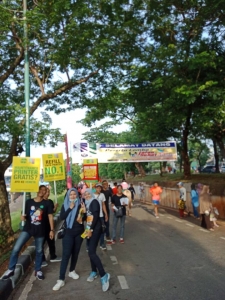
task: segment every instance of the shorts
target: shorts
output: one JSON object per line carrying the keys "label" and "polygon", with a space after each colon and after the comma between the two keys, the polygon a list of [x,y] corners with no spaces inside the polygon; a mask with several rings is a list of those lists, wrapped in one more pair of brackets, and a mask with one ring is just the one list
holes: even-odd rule
{"label": "shorts", "polygon": [[155,205],[159,205],[160,204],[159,200],[152,200],[152,203]]}

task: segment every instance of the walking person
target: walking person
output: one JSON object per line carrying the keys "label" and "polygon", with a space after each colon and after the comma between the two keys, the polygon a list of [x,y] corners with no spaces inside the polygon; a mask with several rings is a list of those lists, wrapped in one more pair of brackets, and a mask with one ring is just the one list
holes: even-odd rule
{"label": "walking person", "polygon": [[[112,211],[114,212],[113,219],[112,241],[112,245],[116,243],[116,233],[118,221],[120,220],[120,243],[123,244],[124,242],[124,232],[125,228],[126,212],[126,207],[129,200],[123,193],[123,190],[122,185],[118,185],[118,191],[116,195],[113,195],[111,202]],[[116,211],[122,208],[122,215],[118,217]]]}
{"label": "walking person", "polygon": [[180,218],[184,218],[184,213],[186,206],[186,190],[183,185],[183,182],[180,182],[176,185],[178,185],[180,192],[180,198],[178,202],[178,206],[179,210]]}
{"label": "walking person", "polygon": [[134,195],[136,194],[135,190],[132,183],[131,185],[130,183],[130,187],[128,189],[131,193],[132,200],[134,203]]}
{"label": "walking person", "polygon": [[159,218],[158,211],[158,207],[160,203],[160,196],[162,192],[162,188],[158,186],[158,184],[156,181],[150,189],[149,188],[150,193],[152,196],[152,202],[154,206],[154,213],[156,218]]}
{"label": "walking person", "polygon": [[65,196],[64,203],[61,209],[60,218],[66,222],[66,228],[65,235],[62,240],[62,259],[60,267],[59,279],[53,289],[55,292],[65,285],[65,276],[67,268],[70,259],[71,257],[69,272],[68,276],[73,279],[79,279],[79,275],[75,271],[76,266],[80,250],[83,240],[81,235],[84,231],[84,226],[82,220],[78,218],[81,207],[85,212],[84,203],[82,206],[77,189],[72,188],[67,191],[66,198]]}
{"label": "walking person", "polygon": [[[105,201],[106,203],[105,195],[101,192],[102,190],[102,184],[100,183],[98,183],[95,185],[96,191],[94,194],[95,200],[96,198],[99,202],[100,206],[100,218],[103,226],[104,224],[105,226],[105,222],[108,222],[108,214],[106,208]],[[100,247],[102,250],[106,250],[107,249],[104,241],[104,233],[102,233],[100,239]]]}
{"label": "walking person", "polygon": [[139,189],[140,201],[143,201],[144,199],[144,187],[142,183],[139,184]]}
{"label": "walking person", "polygon": [[108,187],[108,183],[105,179],[103,182],[102,180],[102,191],[101,191],[104,195],[106,200],[105,203],[105,205],[108,217],[108,221],[105,221],[106,229],[105,231],[106,239],[107,244],[111,244],[110,231],[110,225],[109,221],[110,217],[110,213],[109,204],[111,200],[112,194]]}
{"label": "walking person", "polygon": [[23,246],[29,241],[31,237],[34,237],[36,254],[35,259],[35,275],[37,279],[42,280],[45,278],[41,270],[42,259],[43,251],[43,242],[46,235],[46,217],[47,215],[50,225],[50,231],[47,227],[47,231],[49,231],[49,235],[50,239],[54,239],[54,228],[53,211],[52,207],[49,202],[44,200],[44,196],[46,193],[47,188],[43,185],[41,185],[35,198],[27,200],[25,204],[25,214],[21,218],[22,221],[26,221],[22,231],[17,239],[12,251],[10,258],[8,269],[2,277],[3,281],[13,276],[18,259],[19,254]]}
{"label": "walking person", "polygon": [[114,184],[114,187],[112,189],[112,195],[117,194],[117,182],[114,182],[113,186]]}
{"label": "walking person", "polygon": [[92,271],[87,279],[88,282],[92,282],[98,277],[97,270],[101,278],[102,289],[104,293],[108,290],[109,284],[110,274],[105,272],[101,261],[99,257],[96,253],[97,246],[102,232],[102,225],[100,217],[100,206],[99,202],[95,197],[92,189],[87,189],[84,194],[86,211],[85,211],[87,218],[87,223],[86,230],[88,245],[88,254],[90,259],[91,267]]}
{"label": "walking person", "polygon": [[193,209],[193,213],[195,218],[199,219],[199,214],[198,210],[199,204],[199,196],[196,190],[196,187],[194,183],[192,183],[191,188],[191,200]]}
{"label": "walking person", "polygon": [[201,223],[201,227],[211,231],[214,231],[213,227],[213,223],[210,220],[210,212],[212,208],[211,196],[209,192],[209,186],[203,185],[203,187],[199,197],[199,201],[200,213],[202,218]]}
{"label": "walking person", "polygon": [[[46,218],[47,218],[45,222],[46,226],[45,237],[43,245],[43,251],[42,264],[42,268],[48,265],[44,252],[44,246],[45,242],[47,242],[49,249],[50,258],[50,262],[59,262],[61,261],[61,257],[57,257],[56,252],[55,241],[54,237],[53,239],[50,239],[49,234],[50,229],[50,225],[47,215]],[[58,207],[58,203],[53,204],[55,203],[50,199],[49,200],[50,190],[49,188],[46,188],[46,193],[44,196],[44,200],[48,201],[52,208],[53,212],[54,213],[55,213]]]}

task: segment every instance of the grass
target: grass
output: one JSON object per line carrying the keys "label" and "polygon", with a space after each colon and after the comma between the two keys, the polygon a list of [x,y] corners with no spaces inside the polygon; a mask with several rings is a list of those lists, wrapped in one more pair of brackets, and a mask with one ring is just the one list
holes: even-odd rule
{"label": "grass", "polygon": [[[20,210],[11,213],[11,222],[13,231],[16,232],[20,229],[21,229],[20,225],[21,221],[20,217],[21,215],[21,209],[18,209]],[[57,196],[57,200],[59,205],[57,211],[57,212],[60,211],[62,205],[64,200],[64,197],[65,193],[62,193],[62,195]],[[50,194],[50,196],[49,198],[53,200],[53,203],[55,198],[54,194]],[[35,197],[36,194],[31,194],[31,197]]]}

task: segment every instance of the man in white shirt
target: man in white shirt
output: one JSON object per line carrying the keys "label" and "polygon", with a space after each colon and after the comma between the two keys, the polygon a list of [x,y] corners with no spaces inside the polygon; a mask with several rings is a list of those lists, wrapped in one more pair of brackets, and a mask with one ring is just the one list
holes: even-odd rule
{"label": "man in white shirt", "polygon": [[[97,183],[95,186],[96,190],[95,194],[95,198],[99,201],[100,207],[100,216],[102,223],[103,225],[103,223],[108,221],[108,214],[107,212],[105,203],[106,201],[105,195],[101,192],[102,190],[102,185],[101,183]],[[105,245],[104,238],[104,234],[103,232],[100,238],[100,247],[102,250],[106,250],[107,249]]]}

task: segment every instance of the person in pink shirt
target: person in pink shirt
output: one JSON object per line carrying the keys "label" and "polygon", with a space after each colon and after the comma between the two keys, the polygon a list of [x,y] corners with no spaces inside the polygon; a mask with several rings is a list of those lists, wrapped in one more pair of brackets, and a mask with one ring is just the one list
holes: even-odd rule
{"label": "person in pink shirt", "polygon": [[152,196],[152,202],[154,206],[155,217],[158,218],[159,218],[158,213],[158,206],[160,203],[160,196],[162,192],[162,188],[158,186],[158,184],[156,181],[150,189],[149,188],[150,193]]}
{"label": "person in pink shirt", "polygon": [[121,184],[121,185],[123,189],[123,190],[127,190],[129,186],[125,179],[124,178]]}

